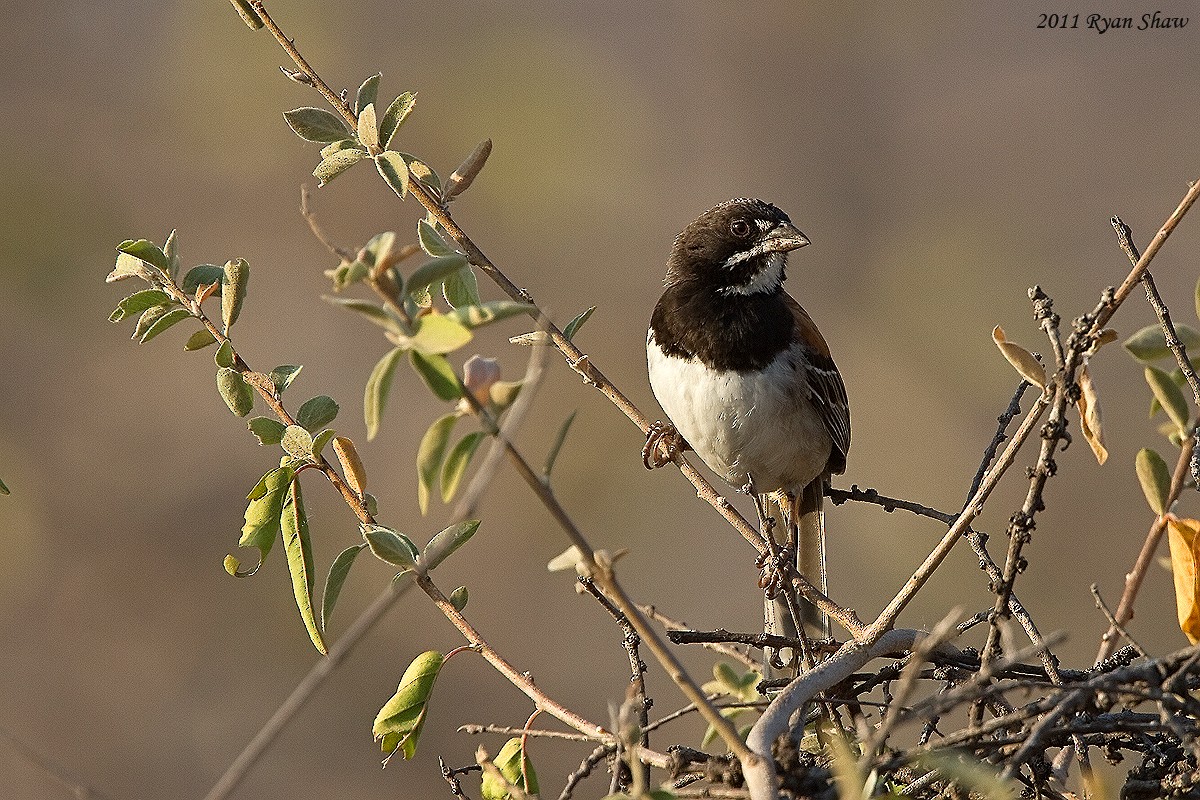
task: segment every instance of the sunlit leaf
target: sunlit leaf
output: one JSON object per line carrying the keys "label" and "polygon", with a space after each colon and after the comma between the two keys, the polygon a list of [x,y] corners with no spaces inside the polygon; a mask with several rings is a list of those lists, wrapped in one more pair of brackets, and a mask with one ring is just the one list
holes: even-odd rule
{"label": "sunlit leaf", "polygon": [[1079,371],[1078,381],[1081,391],[1077,406],[1079,412],[1082,432],[1093,452],[1099,464],[1105,464],[1109,453],[1105,447],[1102,423],[1102,418],[1098,396],[1094,383],[1086,363]]}
{"label": "sunlit leaf", "polygon": [[1171,515],[1168,519],[1168,534],[1172,571],[1174,580],[1179,626],[1192,644],[1200,643],[1200,571],[1197,566],[1200,559],[1200,521],[1193,519],[1180,519]]}
{"label": "sunlit leaf", "polygon": [[344,437],[335,437],[333,441],[334,452],[341,467],[345,481],[356,494],[360,497],[364,496],[366,487],[366,469],[352,441]]}
{"label": "sunlit leaf", "polygon": [[[536,795],[540,792],[536,771],[526,752],[521,738],[515,737],[507,741],[493,760],[493,764],[497,767],[504,780],[529,795]],[[508,786],[494,776],[484,771],[481,787],[481,795],[484,800],[508,800],[511,796]]]}
{"label": "sunlit leaf", "polygon": [[453,498],[476,450],[486,436],[485,432],[474,432],[463,437],[448,454],[443,464],[441,479],[441,490],[443,503],[449,503]]}
{"label": "sunlit leaf", "polygon": [[171,303],[171,297],[164,292],[154,289],[146,289],[132,294],[120,301],[116,309],[112,313],[109,318],[111,322],[118,322],[129,316],[142,313],[152,307]]}
{"label": "sunlit leaf", "polygon": [[420,317],[416,330],[411,337],[393,334],[388,337],[402,347],[419,351],[426,354],[444,354],[461,348],[473,338],[471,331],[451,316],[434,312]]}
{"label": "sunlit leaf", "polygon": [[162,317],[166,314],[171,307],[170,304],[160,304],[149,308],[141,314],[136,324],[131,339],[141,339],[148,330]]}
{"label": "sunlit leaf", "polygon": [[311,640],[318,651],[323,654],[327,652],[320,628],[315,617],[313,604],[314,570],[311,540],[299,480],[293,480],[282,508],[281,515],[282,536],[297,606]]}
{"label": "sunlit leaf", "polygon": [[118,245],[117,250],[140,260],[166,273],[170,271],[170,260],[162,250],[156,244],[144,239],[137,240],[127,240]]}
{"label": "sunlit leaf", "polygon": [[1044,389],[1046,384],[1045,367],[1035,358],[1031,352],[1020,346],[1007,340],[1003,330],[1000,326],[996,326],[993,331],[993,340],[1004,356],[1023,378],[1032,384]]}
{"label": "sunlit leaf", "polygon": [[157,317],[153,323],[145,330],[140,339],[140,343],[145,343],[151,340],[169,328],[185,319],[191,318],[190,312],[182,308],[175,308]]}
{"label": "sunlit leaf", "polygon": [[222,321],[226,334],[238,317],[246,294],[250,271],[248,264],[243,258],[227,261],[223,268],[222,295]]}
{"label": "sunlit leaf", "polygon": [[297,135],[309,141],[327,143],[347,138],[350,132],[341,118],[326,110],[312,107],[302,107],[284,113],[285,121]]}
{"label": "sunlit leaf", "polygon": [[367,380],[364,401],[364,414],[368,440],[373,439],[378,432],[382,416],[385,409],[393,378],[395,369],[400,357],[406,352],[404,348],[397,347],[387,353],[378,361]]}
{"label": "sunlit leaf", "polygon": [[295,475],[294,468],[284,466],[269,471],[259,481],[249,495],[249,501],[244,516],[244,522],[239,543],[239,547],[254,547],[260,551],[260,564],[265,560],[281,530],[281,521],[280,517],[287,490]]}
{"label": "sunlit leaf", "polygon": [[375,157],[375,163],[380,174],[396,194],[403,200],[407,192],[409,180],[409,170],[401,154],[388,150]]}
{"label": "sunlit leaf", "polygon": [[318,179],[318,187],[322,187],[366,157],[367,153],[359,148],[343,148],[324,156],[314,169],[312,175]]}
{"label": "sunlit leaf", "polygon": [[432,257],[443,257],[453,255],[457,252],[452,246],[447,243],[433,225],[423,218],[418,223],[418,240],[423,252]]}
{"label": "sunlit leaf", "polygon": [[327,429],[322,431],[313,437],[312,455],[313,459],[320,459],[324,448],[332,439],[336,437],[336,431],[333,429]]}
{"label": "sunlit leaf", "polygon": [[299,459],[308,459],[312,454],[313,441],[311,433],[300,425],[288,425],[285,430],[280,442],[284,451],[294,458]]}
{"label": "sunlit leaf", "polygon": [[229,0],[248,27],[254,31],[263,27],[264,23],[248,0]]}
{"label": "sunlit leaf", "polygon": [[360,142],[369,149],[377,147],[379,143],[379,134],[375,109],[372,101],[359,111],[357,131]]}
{"label": "sunlit leaf", "polygon": [[481,302],[476,275],[472,267],[468,264],[444,279],[442,288],[443,298],[455,309],[462,307],[478,307]]}
{"label": "sunlit leaf", "polygon": [[334,305],[353,311],[362,315],[372,322],[388,330],[399,333],[401,329],[394,317],[380,305],[356,298],[344,298],[325,295],[322,299]]}
{"label": "sunlit leaf", "polygon": [[458,253],[446,256],[436,257],[418,267],[406,281],[406,293],[413,296],[418,292],[442,281],[468,264],[466,257]]}
{"label": "sunlit leaf", "polygon": [[419,506],[422,514],[427,513],[431,489],[439,478],[447,444],[457,418],[457,414],[451,413],[436,420],[425,433],[419,446],[417,457],[418,485],[418,496]]}
{"label": "sunlit leaf", "polygon": [[1150,507],[1156,514],[1161,515],[1166,512],[1172,478],[1170,470],[1161,456],[1153,449],[1145,448],[1138,452],[1135,462],[1136,473],[1143,492]]}
{"label": "sunlit leaf", "polygon": [[467,587],[463,586],[459,586],[451,592],[448,598],[451,604],[457,611],[461,612],[467,604],[469,597],[469,593]]}
{"label": "sunlit leaf", "polygon": [[268,376],[275,388],[277,394],[281,395],[284,391],[298,375],[302,369],[302,365],[281,365],[276,367],[270,372]]}
{"label": "sunlit leaf", "polygon": [[417,656],[405,670],[396,692],[379,711],[373,723],[372,731],[376,740],[381,742],[382,751],[388,753],[400,751],[404,759],[411,759],[415,753],[433,689],[445,659],[441,652],[427,651]]}
{"label": "sunlit leaf", "polygon": [[518,315],[527,314],[534,310],[536,306],[510,300],[498,300],[481,304],[461,306],[456,308],[448,314],[469,328],[475,328]]}
{"label": "sunlit leaf", "polygon": [[230,340],[225,339],[220,346],[214,355],[214,362],[218,367],[227,368],[233,367],[235,360],[235,354]]}

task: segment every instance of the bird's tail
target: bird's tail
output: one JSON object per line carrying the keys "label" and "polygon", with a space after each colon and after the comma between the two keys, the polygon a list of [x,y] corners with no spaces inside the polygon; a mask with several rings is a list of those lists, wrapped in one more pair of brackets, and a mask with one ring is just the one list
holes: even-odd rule
{"label": "bird's tail", "polygon": [[[824,594],[828,594],[823,506],[825,477],[821,476],[809,483],[795,501],[795,511],[797,523],[797,568],[812,584]],[[811,632],[823,638],[830,636],[830,625],[828,617],[810,603],[801,600],[800,605],[804,622],[816,630]]]}
{"label": "bird's tail", "polygon": [[[797,496],[787,498],[786,518],[795,526],[795,549],[791,554],[794,566],[816,587],[827,594],[823,505],[825,478],[817,477]],[[794,639],[798,637],[797,627],[785,596],[791,594],[790,587],[776,597],[765,601],[765,631]],[[811,604],[797,597],[796,601],[802,623],[810,636],[829,637],[829,622],[826,616]],[[783,677],[771,662],[772,651],[764,650],[764,677]],[[791,653],[781,653],[784,662],[790,661]]]}

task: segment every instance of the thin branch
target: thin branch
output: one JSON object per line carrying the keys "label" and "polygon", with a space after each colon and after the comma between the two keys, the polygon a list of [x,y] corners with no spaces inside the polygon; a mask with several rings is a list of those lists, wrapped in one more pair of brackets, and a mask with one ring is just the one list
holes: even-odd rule
{"label": "thin branch", "polygon": [[1147,657],[1147,651],[1130,635],[1116,618],[1103,599],[1096,583],[1091,583],[1090,590],[1094,599],[1096,607],[1105,616],[1111,627],[1133,647],[1139,657]]}

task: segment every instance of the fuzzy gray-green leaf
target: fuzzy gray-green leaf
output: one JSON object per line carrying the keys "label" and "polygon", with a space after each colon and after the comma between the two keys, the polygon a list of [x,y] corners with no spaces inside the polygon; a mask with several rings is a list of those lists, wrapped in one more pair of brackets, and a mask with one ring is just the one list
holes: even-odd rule
{"label": "fuzzy gray-green leaf", "polygon": [[1172,477],[1169,469],[1163,458],[1155,451],[1147,447],[1138,452],[1135,462],[1136,473],[1143,492],[1151,509],[1160,516],[1166,512]]}
{"label": "fuzzy gray-green leaf", "polygon": [[223,268],[222,291],[222,320],[226,335],[237,319],[246,295],[250,272],[249,264],[243,259],[235,259],[227,262]]}
{"label": "fuzzy gray-green leaf", "polygon": [[121,300],[117,307],[112,313],[109,318],[111,322],[118,322],[129,316],[143,312],[152,307],[171,303],[171,297],[164,292],[156,289],[146,289],[134,293]]}
{"label": "fuzzy gray-green leaf", "polygon": [[413,368],[435,395],[441,400],[448,401],[459,399],[462,395],[458,379],[452,367],[444,355],[428,354],[413,350],[410,356]]}
{"label": "fuzzy gray-green leaf", "polygon": [[334,305],[359,313],[375,324],[394,332],[400,332],[399,324],[386,309],[379,305],[368,301],[356,298],[346,298],[323,295],[322,299]]}
{"label": "fuzzy gray-green leaf", "polygon": [[275,419],[263,416],[253,417],[248,422],[248,427],[251,432],[259,441],[260,445],[274,445],[280,443],[287,428],[283,423]]}
{"label": "fuzzy gray-green leaf", "polygon": [[425,433],[419,446],[417,457],[418,487],[418,502],[422,514],[427,513],[431,489],[439,478],[447,444],[457,418],[456,413],[450,413],[436,420]]}
{"label": "fuzzy gray-green leaf", "polygon": [[443,282],[443,296],[450,305],[455,309],[463,307],[478,306],[481,302],[477,278],[472,267],[468,264],[450,275]]}
{"label": "fuzzy gray-green leaf", "polygon": [[436,257],[418,267],[411,275],[406,283],[406,291],[409,295],[413,295],[422,290],[445,279],[468,264],[466,257],[459,253],[455,253],[447,256]]}
{"label": "fuzzy gray-green leaf", "polygon": [[375,163],[379,173],[398,196],[403,199],[407,193],[409,180],[409,173],[407,165],[400,154],[390,150],[382,153],[375,157]]}
{"label": "fuzzy gray-green leaf", "polygon": [[419,244],[426,254],[432,257],[441,257],[454,255],[457,251],[445,241],[436,228],[425,219],[421,219],[418,223],[418,236]]}
{"label": "fuzzy gray-green leaf", "polygon": [[571,340],[575,334],[587,321],[597,308],[594,306],[587,309],[576,317],[564,327],[563,334],[566,339]]}
{"label": "fuzzy gray-green leaf", "polygon": [[117,250],[132,256],[159,269],[165,273],[170,271],[170,260],[158,246],[145,239],[127,240],[118,245]]}
{"label": "fuzzy gray-green leaf", "polygon": [[357,114],[361,114],[367,105],[372,105],[376,103],[381,74],[377,73],[370,76],[362,82],[356,93],[355,110]]}
{"label": "fuzzy gray-green leaf", "polygon": [[345,581],[354,562],[359,553],[368,546],[365,542],[347,548],[338,555],[331,565],[325,584],[323,595],[321,619],[321,631],[327,631],[329,622]]}
{"label": "fuzzy gray-green leaf", "polygon": [[[1130,336],[1122,345],[1135,357],[1144,362],[1150,362],[1171,356],[1160,325],[1154,324],[1145,327]],[[1200,332],[1188,325],[1180,324],[1175,326],[1177,334],[1183,346],[1193,353],[1200,352]]]}
{"label": "fuzzy gray-green leaf", "polygon": [[363,525],[363,536],[374,555],[381,560],[405,570],[415,569],[419,552],[409,538],[392,529],[377,525]]}
{"label": "fuzzy gray-green leaf", "polygon": [[296,603],[303,622],[314,645],[321,654],[326,654],[327,650],[315,616],[313,603],[314,569],[311,539],[299,481],[293,479],[281,511],[282,538],[284,545]]}
{"label": "fuzzy gray-green leaf", "polygon": [[153,325],[169,311],[171,305],[163,303],[149,308],[142,313],[136,325],[131,338],[140,340]]}
{"label": "fuzzy gray-green leaf", "polygon": [[315,142],[328,143],[347,138],[350,132],[341,118],[326,110],[312,107],[302,107],[284,113],[285,121],[297,135],[304,139]]}
{"label": "fuzzy gray-green leaf", "polygon": [[364,416],[369,441],[377,434],[390,390],[396,366],[400,357],[405,353],[405,349],[397,347],[387,353],[378,361],[367,380],[364,399]]}
{"label": "fuzzy gray-green leaf", "polygon": [[369,149],[377,147],[379,143],[379,134],[375,109],[373,102],[367,104],[359,113],[357,130],[359,141]]}
{"label": "fuzzy gray-green leaf", "polygon": [[463,477],[477,448],[487,435],[483,431],[469,433],[459,441],[447,456],[443,464],[441,476],[441,493],[443,502],[448,503],[454,498]]}
{"label": "fuzzy gray-green leaf", "polygon": [[142,335],[140,339],[140,343],[146,343],[174,325],[186,319],[191,317],[190,312],[182,308],[175,308],[159,316],[147,329]]}
{"label": "fuzzy gray-green leaf", "polygon": [[191,268],[185,275],[181,287],[186,294],[193,295],[198,287],[205,285],[218,284],[217,292],[219,293],[224,274],[224,267],[208,264],[204,264]]}
{"label": "fuzzy gray-green leaf", "polygon": [[281,365],[274,368],[268,375],[274,386],[277,394],[281,395],[298,375],[302,369],[302,365]]}
{"label": "fuzzy gray-green leaf", "polygon": [[455,308],[449,315],[455,318],[467,327],[472,329],[511,317],[529,313],[535,309],[534,305],[508,300],[498,300],[476,305],[469,305]]}
{"label": "fuzzy gray-green leaf", "polygon": [[313,440],[311,433],[300,425],[288,425],[285,430],[280,442],[285,452],[295,459],[307,459],[312,456]]}
{"label": "fuzzy gray-green leaf", "polygon": [[217,340],[207,328],[203,328],[193,333],[184,346],[184,350],[189,352],[199,350],[216,343]]}
{"label": "fuzzy gray-green leaf", "polygon": [[439,565],[449,556],[469,540],[476,532],[480,525],[480,520],[467,520],[448,527],[436,534],[424,548],[422,556],[426,570],[432,570]]}
{"label": "fuzzy gray-green leaf", "polygon": [[335,419],[339,410],[338,404],[330,397],[322,395],[311,398],[302,405],[296,415],[296,422],[311,433],[315,434]]}
{"label": "fuzzy gray-green leaf", "polygon": [[217,385],[220,395],[232,412],[241,417],[248,415],[253,408],[253,390],[237,370],[227,367],[223,367],[217,370]]}
{"label": "fuzzy gray-green leaf", "polygon": [[339,175],[362,160],[367,155],[362,149],[348,148],[339,150],[323,157],[312,173],[318,180],[318,186],[323,187]]}
{"label": "fuzzy gray-green leaf", "polygon": [[379,138],[381,146],[385,149],[389,149],[396,132],[411,112],[415,104],[416,93],[405,92],[391,103],[380,121]]}
{"label": "fuzzy gray-green leaf", "polygon": [[1185,430],[1188,426],[1190,416],[1187,402],[1179,385],[1172,379],[1170,374],[1153,366],[1146,366],[1145,371],[1145,378],[1157,400],[1180,431]]}

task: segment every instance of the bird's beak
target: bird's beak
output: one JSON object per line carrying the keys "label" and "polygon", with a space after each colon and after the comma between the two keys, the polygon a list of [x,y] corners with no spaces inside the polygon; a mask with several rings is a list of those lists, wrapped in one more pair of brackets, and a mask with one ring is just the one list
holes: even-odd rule
{"label": "bird's beak", "polygon": [[763,252],[774,252],[785,253],[809,245],[810,241],[805,235],[790,223],[780,223],[771,230],[762,242]]}

